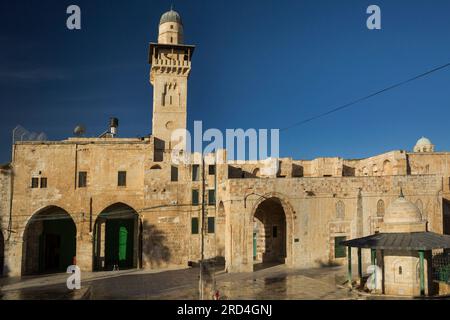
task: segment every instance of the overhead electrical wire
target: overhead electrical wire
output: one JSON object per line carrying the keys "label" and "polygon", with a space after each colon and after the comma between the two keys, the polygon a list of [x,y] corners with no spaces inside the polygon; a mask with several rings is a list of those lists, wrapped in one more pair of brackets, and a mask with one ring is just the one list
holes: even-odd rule
{"label": "overhead electrical wire", "polygon": [[413,77],[372,93],[363,97],[357,99],[345,104],[338,106],[327,111],[305,119],[280,129],[280,131],[285,131],[298,126],[305,124],[323,117],[328,115],[348,108],[358,103],[399,87],[411,82],[427,76],[431,74],[446,68],[450,67],[450,62],[445,64],[444,64],[422,73]]}

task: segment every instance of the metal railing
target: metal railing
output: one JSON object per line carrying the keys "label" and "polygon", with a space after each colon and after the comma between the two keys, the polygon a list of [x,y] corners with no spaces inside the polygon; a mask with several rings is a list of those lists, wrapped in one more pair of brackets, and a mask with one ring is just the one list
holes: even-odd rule
{"label": "metal railing", "polygon": [[450,253],[443,250],[439,250],[441,251],[433,252],[432,261],[432,276],[434,281],[444,282],[446,283],[450,283]]}

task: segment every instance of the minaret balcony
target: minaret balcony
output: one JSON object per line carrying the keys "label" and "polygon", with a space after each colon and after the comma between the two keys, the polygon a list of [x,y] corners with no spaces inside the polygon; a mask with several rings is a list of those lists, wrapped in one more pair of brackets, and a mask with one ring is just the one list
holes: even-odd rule
{"label": "minaret balcony", "polygon": [[157,67],[171,66],[182,67],[186,67],[190,68],[191,66],[191,62],[189,61],[172,60],[168,59],[153,59],[152,64],[152,66]]}

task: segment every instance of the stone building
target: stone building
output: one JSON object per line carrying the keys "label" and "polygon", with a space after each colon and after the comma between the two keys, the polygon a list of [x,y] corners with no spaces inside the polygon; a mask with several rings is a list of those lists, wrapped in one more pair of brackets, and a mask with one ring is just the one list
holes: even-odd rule
{"label": "stone building", "polygon": [[[173,162],[171,136],[175,129],[186,129],[187,101],[187,85],[195,46],[184,44],[183,24],[179,14],[171,10],[160,18],[158,43],[151,43],[149,52],[150,82],[153,86],[153,135],[140,138],[120,138],[115,127],[109,133],[97,138],[71,137],[62,141],[16,142],[12,147],[12,162],[0,170],[0,186],[1,248],[4,253],[4,274],[10,276],[62,271],[74,261],[83,271],[110,270],[117,268],[161,268],[174,265],[183,266],[200,259],[200,234],[203,225],[205,232],[205,256],[224,259],[227,272],[252,271],[256,262],[284,263],[292,267],[304,268],[346,262],[340,241],[372,234],[379,230],[386,208],[396,199],[401,186],[407,198],[419,207],[422,218],[428,222],[429,230],[439,233],[450,233],[450,152],[434,152],[430,142],[425,149],[422,144],[413,152],[398,150],[364,159],[321,158],[310,160],[277,159],[278,173],[267,174],[266,161],[227,162],[224,149],[206,158],[204,166],[199,156],[193,155],[190,163]],[[205,199],[205,220],[201,214],[201,202]],[[205,176],[204,187],[201,179],[203,171]]]}
{"label": "stone building", "polygon": [[360,288],[362,288],[364,280],[362,270],[361,249],[371,249],[371,264],[369,268],[374,272],[365,285],[374,292],[399,296],[412,296],[444,294],[448,294],[448,284],[449,276],[448,271],[450,267],[448,256],[444,251],[450,249],[450,236],[428,231],[427,222],[423,217],[421,211],[418,206],[407,200],[401,192],[399,198],[392,203],[387,210],[380,228],[380,232],[364,237],[341,242],[342,244],[349,247],[348,265],[349,275],[349,284],[353,283],[352,273],[351,248],[358,248],[358,272]]}

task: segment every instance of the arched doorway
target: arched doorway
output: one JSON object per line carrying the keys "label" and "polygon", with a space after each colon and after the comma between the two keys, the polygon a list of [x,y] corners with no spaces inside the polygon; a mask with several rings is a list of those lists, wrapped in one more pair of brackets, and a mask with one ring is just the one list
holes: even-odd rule
{"label": "arched doorway", "polygon": [[73,264],[76,254],[76,226],[70,215],[62,208],[55,206],[50,206],[34,214],[29,221],[25,229],[23,237],[22,260],[22,274],[24,275],[48,273],[65,272],[68,266]]}
{"label": "arched doorway", "polygon": [[443,233],[447,235],[450,235],[450,200],[444,199],[443,200]]}
{"label": "arched doorway", "polygon": [[217,207],[217,212],[215,222],[215,236],[216,258],[216,263],[225,264],[225,238],[226,218],[225,209],[223,201],[220,201]]}
{"label": "arched doorway", "polygon": [[94,271],[107,270],[127,269],[140,267],[141,255],[141,240],[140,242],[141,228],[137,212],[128,205],[121,203],[116,203],[103,210],[96,220],[94,231],[94,244],[93,267]]}
{"label": "arched doorway", "polygon": [[389,160],[385,160],[383,163],[383,175],[388,176],[392,175],[392,166],[390,161]]}
{"label": "arched doorway", "polygon": [[2,231],[0,229],[0,277],[3,276],[4,268],[4,239]]}
{"label": "arched doorway", "polygon": [[286,263],[287,253],[287,230],[286,215],[280,199],[273,197],[261,202],[256,209],[253,218],[253,253],[252,251],[254,265],[281,264]]}

